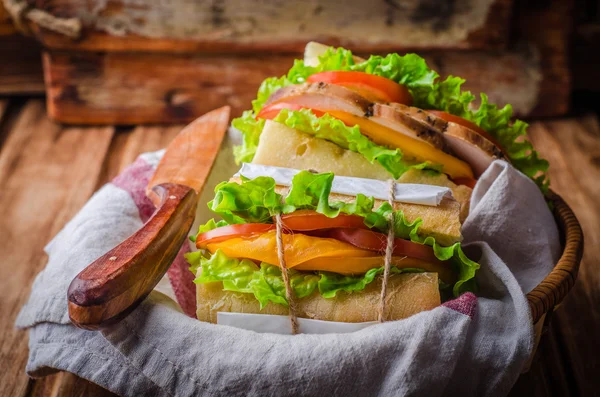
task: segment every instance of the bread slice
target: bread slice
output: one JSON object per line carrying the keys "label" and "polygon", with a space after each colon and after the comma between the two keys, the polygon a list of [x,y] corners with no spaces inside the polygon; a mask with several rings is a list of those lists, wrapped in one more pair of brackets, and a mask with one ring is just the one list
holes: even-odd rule
{"label": "bread slice", "polygon": [[[316,291],[310,296],[297,301],[298,317],[328,321],[351,322],[364,322],[377,320],[377,310],[381,289],[381,282],[377,280],[366,286],[363,291],[351,293],[340,292],[335,298],[328,299],[323,297]],[[386,320],[396,320],[408,317],[425,310],[430,310],[440,305],[440,297],[437,273],[409,273],[390,275],[387,290],[387,309],[385,314]],[[197,284],[197,318],[202,321],[217,323],[217,312],[229,312],[284,315],[288,315],[288,308],[282,305],[270,303],[261,310],[259,303],[252,294],[246,294],[223,290],[222,282]]]}
{"label": "bread slice", "polygon": [[308,134],[297,131],[282,124],[272,121],[266,121],[264,128],[261,135],[258,147],[252,162],[258,164],[291,168],[296,169],[310,169],[320,172],[332,172],[337,175],[382,180],[390,179],[391,174],[377,163],[371,164],[365,157],[358,153],[344,149],[335,144],[323,139],[316,138]]}
{"label": "bread slice", "polygon": [[451,189],[454,197],[460,204],[460,222],[462,223],[468,215],[472,190],[470,187],[463,185],[458,185],[453,182],[444,174],[419,170],[415,169],[412,169],[401,175],[397,181],[400,183],[408,183],[423,184],[447,187]]}

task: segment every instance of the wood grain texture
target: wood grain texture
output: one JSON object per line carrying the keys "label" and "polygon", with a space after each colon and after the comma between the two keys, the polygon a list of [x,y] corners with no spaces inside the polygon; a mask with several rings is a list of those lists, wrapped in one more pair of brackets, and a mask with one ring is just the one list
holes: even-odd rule
{"label": "wood grain texture", "polygon": [[14,329],[15,317],[28,297],[32,280],[45,264],[44,245],[54,236],[85,202],[94,191],[97,177],[113,134],[113,127],[90,128],[83,134],[81,128],[63,128],[46,119],[42,100],[28,101],[19,113],[15,124],[8,133],[0,152],[0,237],[0,251],[2,255],[2,276],[0,280],[0,311],[2,318],[0,329],[0,396],[22,395],[28,389],[28,379],[23,371],[28,352],[26,332]]}
{"label": "wood grain texture", "polygon": [[83,37],[76,42],[34,27],[41,41],[50,48],[89,51],[152,51],[187,52],[207,51],[234,52],[275,51],[300,52],[308,40],[326,40],[331,43],[370,51],[397,48],[411,49],[438,48],[476,48],[499,49],[507,45],[513,0],[473,0],[433,2],[429,0],[376,1],[368,2],[357,0],[345,1],[316,0],[309,2],[298,0],[249,1],[243,0],[224,0],[217,3],[205,1],[175,0],[167,2],[138,1],[134,3],[122,0],[109,1],[40,0],[31,2],[41,9],[60,17],[74,17],[83,20],[86,27]]}
{"label": "wood grain texture", "polygon": [[[44,54],[44,66],[48,90],[48,111],[51,117],[64,123],[93,124],[186,123],[217,106],[226,104],[232,107],[232,115],[237,116],[250,107],[260,83],[267,77],[284,75],[297,57],[282,55],[260,56],[124,53],[113,52],[104,54],[48,52]],[[565,96],[547,89],[531,76],[538,74],[538,61],[527,52],[517,51],[498,55],[480,52],[472,54],[427,52],[422,55],[443,75],[460,75],[468,80],[464,87],[476,93],[484,90],[498,104],[512,103],[517,115],[530,115],[541,97],[552,96],[561,104]],[[554,113],[557,109],[547,108],[539,111]],[[494,85],[489,84],[490,80],[496,81]]]}
{"label": "wood grain texture", "polygon": [[516,9],[517,19],[515,35],[523,40],[529,41],[539,56],[541,76],[540,88],[544,93],[540,93],[537,103],[531,114],[537,116],[554,116],[566,114],[570,106],[572,80],[570,69],[570,43],[573,26],[573,14],[574,0],[549,0],[544,2],[530,1],[521,1]]}
{"label": "wood grain texture", "polygon": [[248,107],[265,75],[283,75],[295,59],[289,56],[274,56],[269,63],[259,56],[236,57],[232,56],[171,55],[120,53],[92,54],[44,53],[44,60],[46,79],[48,86],[48,112],[51,117],[62,122],[86,124],[186,123],[218,106],[227,105],[232,106],[232,113],[237,116]]}
{"label": "wood grain texture", "polygon": [[600,271],[600,201],[600,183],[600,127],[596,116],[590,115],[576,119],[566,119],[542,123],[535,123],[530,130],[531,139],[538,150],[551,164],[550,173],[552,188],[570,204],[581,223],[585,237],[586,245],[577,281],[572,291],[554,314],[550,332],[555,335],[564,354],[561,363],[564,372],[569,374],[576,386],[573,395],[594,396],[600,388],[600,379],[597,375],[600,368]]}
{"label": "wood grain texture", "polygon": [[0,36],[12,35],[16,33],[16,29],[13,24],[9,14],[4,7],[2,2],[0,2]]}
{"label": "wood grain texture", "polygon": [[45,88],[41,60],[41,46],[34,39],[24,37],[18,34],[4,36],[0,34],[0,95],[29,94],[40,94],[45,92]]}

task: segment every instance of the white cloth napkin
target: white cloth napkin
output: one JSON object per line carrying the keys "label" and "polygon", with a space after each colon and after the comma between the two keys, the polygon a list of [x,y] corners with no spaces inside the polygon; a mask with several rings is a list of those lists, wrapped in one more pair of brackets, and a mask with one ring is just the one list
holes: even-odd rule
{"label": "white cloth napkin", "polygon": [[167,295],[155,291],[124,321],[102,332],[80,330],[69,324],[66,300],[67,287],[74,276],[88,264],[138,229],[151,210],[144,199],[143,190],[158,156],[145,155],[112,182],[99,190],[46,248],[49,258],[47,266],[36,278],[30,298],[17,319],[17,326],[30,329],[30,355],[26,370],[32,376],[43,376],[59,370],[70,371],[123,396],[192,396],[271,395],[275,396],[422,395],[432,396],[475,395],[499,396],[508,393],[533,349],[533,328],[525,294],[542,280],[560,257],[559,235],[552,216],[541,194],[532,182],[505,162],[496,161],[481,178],[474,192],[470,214],[464,226],[466,253],[482,265],[477,277],[481,289],[476,297],[469,293],[430,311],[420,313],[407,319],[375,325],[353,333],[290,336],[255,332],[200,322],[185,315],[179,305],[166,295],[177,296],[167,287]]}

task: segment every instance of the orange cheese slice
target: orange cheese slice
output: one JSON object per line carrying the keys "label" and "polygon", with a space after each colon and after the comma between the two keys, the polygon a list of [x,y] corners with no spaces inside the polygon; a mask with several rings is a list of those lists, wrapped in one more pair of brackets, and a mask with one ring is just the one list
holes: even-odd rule
{"label": "orange cheese slice", "polygon": [[[329,271],[342,274],[362,274],[373,268],[384,266],[384,256],[377,252],[358,248],[350,244],[334,239],[316,237],[299,234],[283,234],[282,238],[285,250],[286,267],[307,271]],[[279,266],[279,261],[277,255],[276,234],[275,230],[249,238],[240,237],[206,245],[207,249],[213,254],[219,249],[226,255],[232,258],[246,258],[259,262],[263,262]],[[393,265],[399,268],[418,268],[430,272],[437,272],[445,282],[451,282],[454,277],[449,264],[434,264],[414,258],[402,257],[394,257],[392,261]]]}
{"label": "orange cheese slice", "polygon": [[346,112],[334,111],[326,111],[332,116],[342,121],[348,125],[358,125],[362,133],[377,144],[395,148],[399,148],[406,157],[413,158],[420,162],[429,161],[436,164],[441,164],[443,168],[442,171],[447,174],[453,179],[462,177],[473,178],[473,173],[469,165],[465,162],[438,149],[426,141],[419,140],[374,122],[366,118],[357,116]]}

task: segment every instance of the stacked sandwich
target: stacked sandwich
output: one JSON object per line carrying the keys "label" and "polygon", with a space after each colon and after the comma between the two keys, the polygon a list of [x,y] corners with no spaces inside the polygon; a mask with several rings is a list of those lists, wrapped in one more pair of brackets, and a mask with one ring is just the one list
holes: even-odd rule
{"label": "stacked sandwich", "polygon": [[452,76],[442,81],[417,54],[372,56],[367,60],[356,57],[349,50],[308,43],[303,61],[296,61],[286,77],[265,79],[250,110],[232,123],[243,134],[243,143],[235,149],[236,160],[243,165],[238,175],[218,185],[208,208],[222,219],[202,225],[194,240],[199,251],[187,255],[197,282],[197,313],[199,320],[217,322],[217,312],[288,314],[292,307],[294,316],[331,321],[358,322],[400,319],[437,306],[443,300],[476,289],[475,275],[479,265],[465,255],[461,247],[461,224],[468,214],[470,193],[478,178],[496,158],[506,160],[535,180],[545,190],[547,162],[539,158],[523,135],[527,125],[520,121],[511,122],[511,106],[499,109],[482,94],[478,109],[472,110],[473,95],[460,89],[463,80]]}

